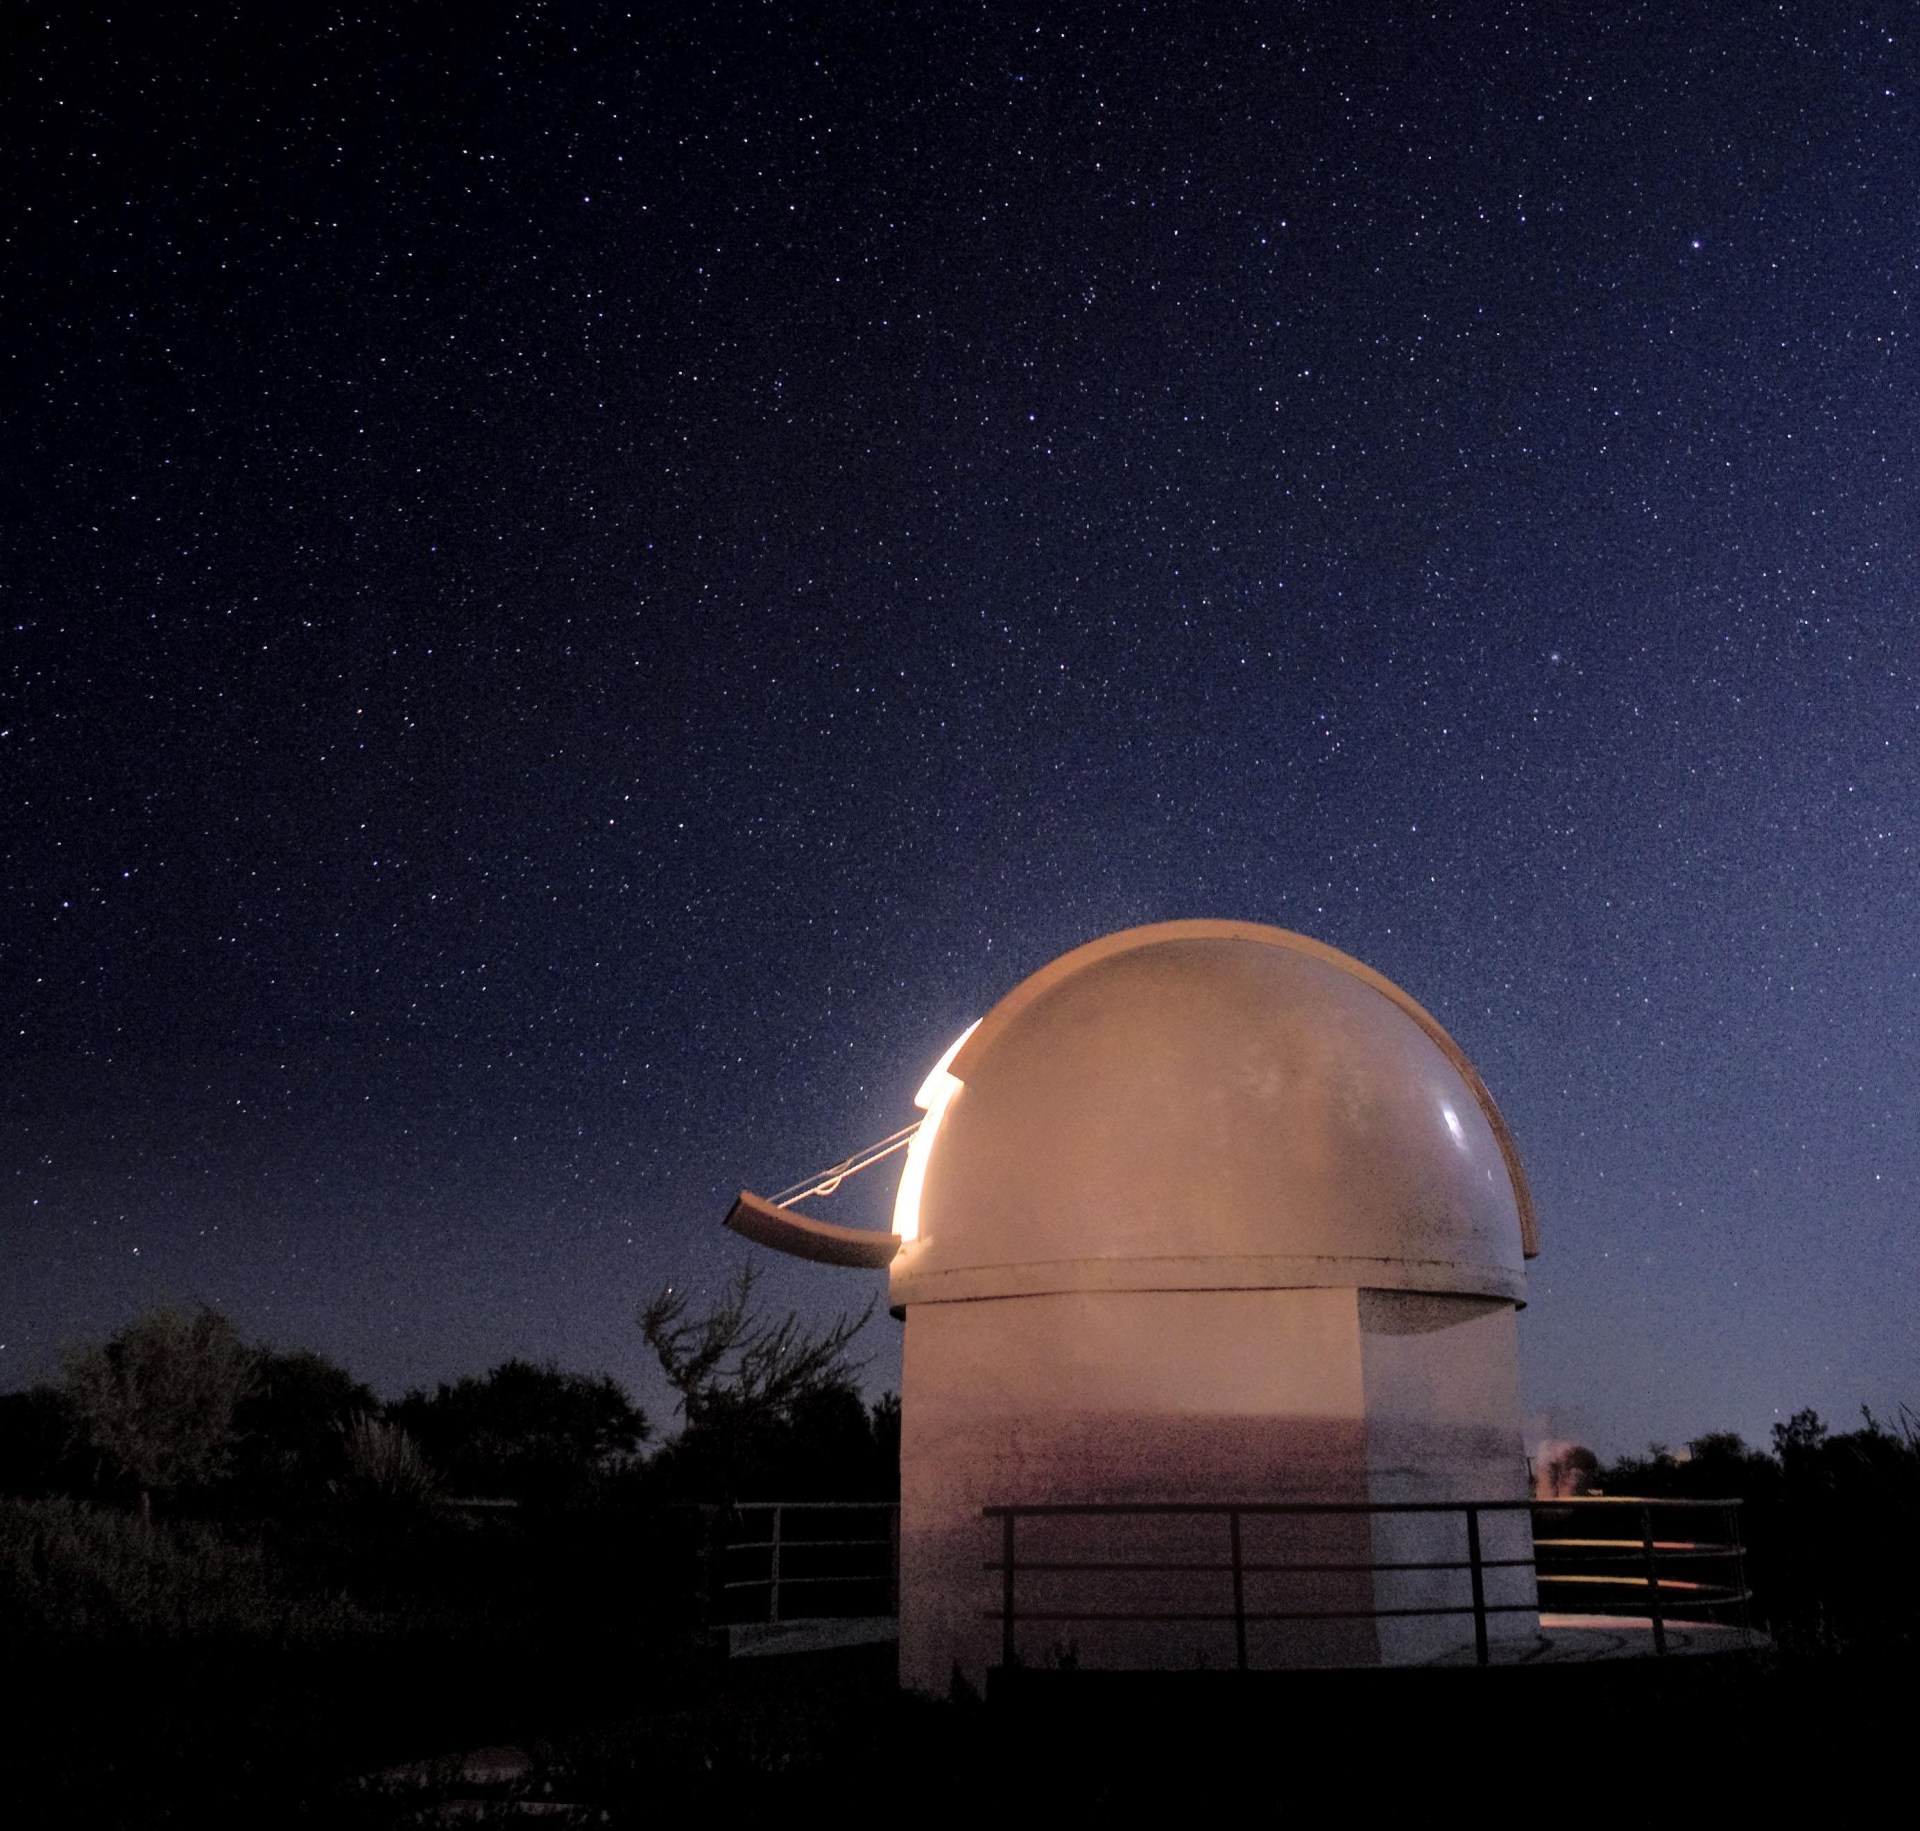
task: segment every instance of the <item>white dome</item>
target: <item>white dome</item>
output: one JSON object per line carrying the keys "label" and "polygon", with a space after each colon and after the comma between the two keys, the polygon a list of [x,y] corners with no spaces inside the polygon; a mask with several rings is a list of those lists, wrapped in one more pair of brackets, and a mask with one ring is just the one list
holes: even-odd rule
{"label": "white dome", "polygon": [[948,1069],[958,1086],[929,1116],[915,1231],[891,1262],[892,1304],[1091,1290],[1177,1290],[1330,1286],[1461,1293],[1525,1301],[1524,1257],[1534,1250],[1531,1199],[1509,1133],[1475,1071],[1438,1023],[1395,986],[1347,956],[1299,935],[1251,924],[1194,920],[1129,930],[1068,953],[1025,981],[998,1004],[959,1048]]}

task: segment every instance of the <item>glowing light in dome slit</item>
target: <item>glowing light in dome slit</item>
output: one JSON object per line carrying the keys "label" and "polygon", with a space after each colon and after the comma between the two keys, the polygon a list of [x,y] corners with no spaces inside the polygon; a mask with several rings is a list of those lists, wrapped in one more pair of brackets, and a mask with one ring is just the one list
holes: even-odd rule
{"label": "glowing light in dome slit", "polygon": [[934,1141],[947,1106],[963,1083],[948,1072],[949,1065],[978,1026],[978,1019],[945,1051],[918,1091],[914,1103],[927,1114],[912,1138],[901,1174],[894,1210],[893,1231],[904,1243],[918,1239],[921,1195]]}

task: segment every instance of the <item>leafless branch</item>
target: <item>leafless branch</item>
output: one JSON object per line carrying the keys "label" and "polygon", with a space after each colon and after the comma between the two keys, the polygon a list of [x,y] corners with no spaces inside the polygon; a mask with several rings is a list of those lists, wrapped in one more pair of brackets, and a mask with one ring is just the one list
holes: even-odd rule
{"label": "leafless branch", "polygon": [[857,1317],[844,1318],[818,1335],[807,1331],[793,1312],[777,1323],[762,1322],[755,1314],[756,1270],[749,1261],[740,1267],[713,1308],[698,1316],[689,1315],[689,1295],[667,1286],[639,1313],[640,1328],[677,1393],[689,1426],[725,1409],[784,1416],[803,1396],[827,1386],[852,1383],[866,1361],[849,1358],[848,1346],[873,1314],[872,1301]]}

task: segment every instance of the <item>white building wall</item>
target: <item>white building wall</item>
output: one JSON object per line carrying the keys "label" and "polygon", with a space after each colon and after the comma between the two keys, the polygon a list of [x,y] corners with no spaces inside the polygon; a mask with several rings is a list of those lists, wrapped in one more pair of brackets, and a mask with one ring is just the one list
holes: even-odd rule
{"label": "white building wall", "polygon": [[[1529,1492],[1518,1395],[1516,1316],[1511,1304],[1483,1298],[1368,1290],[1358,1293],[1367,1429],[1368,1496],[1375,1501],[1524,1500]],[[1375,1560],[1404,1563],[1459,1561],[1467,1556],[1466,1522],[1458,1515],[1374,1515]],[[1418,1663],[1472,1646],[1473,1624],[1470,1615],[1386,1617],[1379,1626],[1382,1663]],[[1388,1608],[1467,1607],[1472,1599],[1470,1577],[1456,1571],[1384,1572],[1375,1579],[1377,1606]],[[1490,1640],[1525,1640],[1537,1634],[1537,1595],[1530,1569],[1487,1570],[1484,1589],[1488,1603],[1519,1605],[1525,1612],[1489,1615]],[[1480,1516],[1482,1558],[1496,1560],[1530,1557],[1531,1525],[1527,1513],[1496,1512]]]}
{"label": "white building wall", "polygon": [[[981,1567],[998,1556],[999,1541],[981,1515],[987,1504],[1087,1501],[1361,1499],[1366,1476],[1359,1316],[1351,1289],[1075,1293],[913,1306],[906,1328],[903,1377],[901,1681],[918,1690],[946,1693],[956,1668],[976,1688],[1000,1655],[999,1576]],[[1031,1623],[1021,1629],[1017,1653],[1025,1664],[1071,1658],[1081,1665],[1231,1666],[1235,1655],[1231,1625],[1178,1624],[1148,1628]],[[1226,1559],[1225,1520],[1113,1523],[1078,1521],[1020,1528],[1022,1558]],[[1108,1606],[1119,1609],[1228,1611],[1232,1592],[1226,1574],[1162,1573],[1149,1577],[1022,1577],[1022,1608]],[[1249,1648],[1258,1663],[1370,1663],[1377,1656],[1371,1628],[1348,1623],[1257,1627]],[[1364,1561],[1364,1523],[1323,1519],[1291,1531],[1317,1561]],[[1248,1589],[1249,1608],[1299,1606],[1300,1579],[1262,1578]],[[1246,1556],[1278,1558],[1289,1533],[1249,1523]]]}
{"label": "white building wall", "polygon": [[[1323,1289],[1075,1293],[913,1306],[905,1337],[902,1467],[901,1682],[944,1695],[957,1672],[976,1689],[1001,1657],[999,1535],[981,1514],[988,1504],[1125,1501],[1524,1498],[1512,1307],[1499,1301]],[[1047,1608],[1224,1612],[1232,1607],[1226,1573],[1163,1572],[1146,1574],[1030,1573],[1018,1578],[1020,1662],[1182,1669],[1235,1663],[1229,1623],[1065,1624],[1030,1619]],[[1464,1555],[1458,1519],[1325,1517],[1242,1521],[1246,1562],[1434,1561]],[[1470,1618],[1251,1624],[1247,1650],[1254,1666],[1408,1663],[1472,1641]],[[1017,1543],[1022,1561],[1226,1560],[1228,1522],[1219,1518],[1022,1522]],[[1247,1609],[1407,1607],[1466,1599],[1467,1578],[1434,1573],[1281,1575],[1247,1575]],[[1512,1555],[1525,1536],[1524,1515],[1487,1519],[1487,1556]],[[1517,1572],[1490,1583],[1490,1599],[1532,1601],[1531,1588]],[[1531,1616],[1495,1617],[1497,1638],[1532,1632]]]}

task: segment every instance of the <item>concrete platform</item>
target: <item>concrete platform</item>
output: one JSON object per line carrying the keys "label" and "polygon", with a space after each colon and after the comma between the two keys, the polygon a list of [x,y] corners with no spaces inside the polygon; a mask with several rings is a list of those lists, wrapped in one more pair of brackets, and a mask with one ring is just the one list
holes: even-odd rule
{"label": "concrete platform", "polygon": [[[1651,1618],[1542,1613],[1539,1633],[1531,1641],[1492,1643],[1489,1664],[1501,1666],[1554,1666],[1658,1658]],[[1730,1624],[1668,1620],[1664,1625],[1666,1658],[1763,1651],[1771,1645],[1765,1635]],[[1476,1665],[1475,1645],[1469,1640],[1424,1664],[1447,1667]]]}

